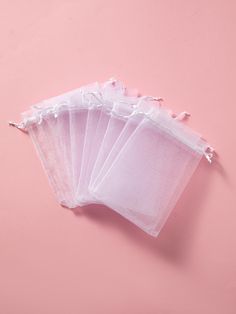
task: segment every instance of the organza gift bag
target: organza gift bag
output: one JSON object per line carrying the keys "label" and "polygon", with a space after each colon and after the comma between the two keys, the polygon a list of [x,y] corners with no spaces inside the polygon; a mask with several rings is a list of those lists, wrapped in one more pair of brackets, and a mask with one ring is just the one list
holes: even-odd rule
{"label": "organza gift bag", "polygon": [[129,220],[148,233],[155,236],[159,233],[168,216],[172,210],[203,155],[211,162],[213,149],[197,134],[185,126],[180,120],[185,117],[185,112],[176,117],[166,109],[159,105],[154,98],[145,96],[129,95],[123,84],[118,81],[111,80],[104,84],[95,83],[41,102],[34,106],[32,110],[23,114],[23,120],[22,124],[9,123],[28,132],[33,142],[58,201],[62,205],[70,208],[91,203],[103,203]]}
{"label": "organza gift bag", "polygon": [[[99,182],[108,169],[123,146],[142,119],[144,112],[148,112],[152,109],[157,107],[156,101],[160,101],[160,99],[147,96],[143,97],[128,97],[120,99],[120,101],[115,104],[110,114],[111,116],[104,138],[100,147],[99,153],[94,166],[90,181],[89,189],[93,189],[95,185]],[[158,102],[158,107],[160,104]]]}
{"label": "organza gift bag", "polygon": [[89,100],[88,113],[85,136],[82,161],[81,166],[81,173],[80,177],[76,197],[79,205],[85,205],[89,203],[94,202],[94,198],[91,195],[88,189],[92,171],[102,142],[110,119],[110,113],[113,107],[113,103],[115,99],[119,99],[124,92],[124,88],[122,84],[118,81],[110,80],[101,86],[100,90],[96,92],[88,93],[87,95]]}
{"label": "organza gift bag", "polygon": [[79,183],[81,180],[83,168],[82,165],[84,159],[85,149],[86,132],[88,123],[88,114],[91,107],[91,97],[92,95],[100,92],[101,88],[100,84],[96,83],[85,86],[79,89],[76,93],[72,94],[70,98],[69,111],[70,138],[71,155],[71,159],[72,177],[74,193],[77,205],[84,205],[77,199],[76,195],[78,188]]}
{"label": "organza gift bag", "polygon": [[133,111],[139,99],[135,96],[129,96],[124,86],[121,82],[114,80],[110,80],[103,85],[99,93],[90,93],[93,98],[93,104],[89,109],[86,131],[82,164],[81,171],[81,175],[77,192],[77,196],[78,204],[83,205],[90,203],[97,203],[89,191],[89,186],[96,174],[103,161],[105,149],[107,154],[119,135],[126,122],[122,117],[126,115],[130,115]]}
{"label": "organza gift bag", "polygon": [[63,158],[64,169],[67,173],[67,175],[69,179],[70,189],[73,196],[73,207],[77,206],[75,198],[75,186],[73,180],[72,156],[71,145],[70,122],[70,103],[66,102],[59,104],[54,110],[54,114],[56,121],[57,139],[60,153],[62,160]]}
{"label": "organza gift bag", "polygon": [[63,181],[68,178],[66,181],[70,192],[70,201],[64,201],[63,205],[70,208],[78,207],[78,205],[76,198],[76,191],[78,183],[78,179],[80,174],[81,164],[79,163],[82,158],[84,142],[84,137],[87,120],[88,107],[84,97],[85,94],[99,89],[100,85],[98,83],[94,83],[52,98],[51,98],[33,106],[34,109],[52,111],[55,118],[51,124],[51,128],[54,133],[55,138],[54,143],[56,145],[60,155],[61,165],[61,176]]}
{"label": "organza gift bag", "polygon": [[70,127],[71,154],[72,170],[72,179],[75,195],[76,193],[79,182],[81,171],[82,160],[84,148],[85,135],[87,122],[88,112],[88,107],[84,102],[82,98],[76,101],[71,103],[73,104],[69,107]]}
{"label": "organza gift bag", "polygon": [[43,110],[33,111],[27,112],[22,114],[23,118],[22,128],[24,128],[29,134],[33,142],[37,152],[47,176],[59,203],[64,206],[70,207],[74,207],[75,205],[73,201],[73,192],[71,191],[70,178],[64,163],[64,159],[61,154],[61,150],[58,141],[58,136],[57,121],[55,117],[53,109],[41,109]]}
{"label": "organza gift bag", "polygon": [[85,205],[87,201],[86,194],[87,196],[87,180],[89,169],[90,160],[92,156],[91,157],[91,152],[92,148],[95,143],[95,137],[100,116],[101,110],[101,103],[97,103],[92,100],[88,101],[93,103],[89,104],[88,111],[87,120],[84,138],[83,155],[82,154],[81,168],[79,180],[78,185],[76,192],[76,196],[78,201],[78,204],[83,205]]}
{"label": "organza gift bag", "polygon": [[97,157],[95,161],[89,184],[92,186],[93,182],[101,168],[105,160],[112,148],[112,147],[119,136],[121,132],[124,127],[127,120],[127,116],[130,116],[133,110],[134,110],[135,102],[130,102],[130,99],[126,99],[126,101],[122,102],[116,101],[110,113],[109,121],[102,141],[99,148]]}
{"label": "organza gift bag", "polygon": [[81,101],[81,95],[84,89],[94,89],[99,84],[95,83],[95,84],[84,87],[49,99],[32,106],[32,110],[25,113],[23,113],[23,122],[19,125],[13,123],[9,123],[27,131],[29,134],[33,142],[49,180],[50,184],[52,187],[60,204],[66,207],[73,208],[78,206],[75,199],[75,187],[73,177],[73,168],[72,157],[71,136],[70,109],[78,106],[78,97]]}
{"label": "organza gift bag", "polygon": [[208,144],[202,140],[200,136],[189,129],[179,121],[171,116],[167,111],[158,110],[145,118],[138,126],[123,147],[109,169],[100,182],[93,190],[94,196],[99,200],[136,224],[145,231],[153,235],[157,235],[169,214],[194,171],[203,155],[207,154]]}

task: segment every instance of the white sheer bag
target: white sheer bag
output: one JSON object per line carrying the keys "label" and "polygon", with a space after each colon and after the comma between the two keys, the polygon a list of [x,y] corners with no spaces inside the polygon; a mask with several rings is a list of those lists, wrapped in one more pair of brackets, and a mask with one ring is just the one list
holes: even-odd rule
{"label": "white sheer bag", "polygon": [[157,236],[203,156],[211,162],[213,150],[201,137],[186,126],[181,120],[187,116],[186,112],[176,116],[156,102],[154,98],[146,96],[142,97],[128,96],[125,87],[120,81],[111,80],[104,84],[95,83],[47,100],[33,106],[32,110],[22,114],[24,120],[19,124],[9,123],[28,132],[33,142],[44,169],[58,201],[61,205],[72,208],[90,203],[103,203],[129,220],[146,232],[154,236]]}
{"label": "white sheer bag", "polygon": [[83,156],[85,151],[84,149],[85,145],[86,133],[88,118],[88,114],[91,107],[91,103],[90,98],[93,93],[98,93],[101,88],[100,84],[96,83],[89,85],[80,88],[79,92],[74,94],[70,99],[69,113],[70,133],[71,158],[72,162],[72,177],[74,192],[75,197],[77,206],[82,204],[78,200],[76,196],[77,191],[79,183],[81,180],[82,166]]}
{"label": "white sheer bag", "polygon": [[119,136],[121,132],[124,127],[127,120],[127,116],[131,114],[135,107],[136,99],[132,101],[126,96],[126,99],[116,100],[111,111],[109,113],[109,121],[103,138],[97,151],[98,154],[96,159],[94,165],[91,175],[89,184],[92,186],[94,180],[98,174],[105,160],[112,148],[112,147]]}
{"label": "white sheer bag", "polygon": [[117,157],[99,183],[93,190],[94,196],[99,200],[136,224],[145,231],[155,236],[158,234],[165,221],[198,164],[203,155],[205,155],[210,158],[211,151],[208,155],[209,146],[200,136],[189,129],[177,119],[175,119],[165,110],[157,110],[147,116],[138,126],[120,151]]}
{"label": "white sheer bag", "polygon": [[156,100],[161,100],[147,96],[142,97],[124,97],[115,103],[111,112],[111,117],[103,140],[100,147],[98,156],[95,163],[91,177],[90,182],[89,189],[93,190],[93,188],[101,179],[106,172],[109,167],[120,150],[138,124],[142,119],[142,114],[149,111],[153,106],[157,107]]}
{"label": "white sheer bag", "polygon": [[49,108],[45,109],[27,112],[22,114],[23,118],[23,121],[20,127],[28,132],[33,142],[41,162],[49,180],[51,186],[54,192],[59,203],[64,206],[69,207],[74,207],[73,198],[73,194],[71,190],[70,181],[70,177],[65,167],[64,159],[61,153],[60,145],[58,141],[58,134],[57,121],[55,117],[54,110],[53,108]]}
{"label": "white sheer bag", "polygon": [[110,112],[113,106],[114,100],[120,97],[124,92],[123,85],[119,81],[115,81],[111,80],[102,85],[99,91],[87,94],[89,101],[88,117],[86,127],[85,138],[84,142],[82,162],[81,167],[81,173],[78,186],[77,191],[76,197],[79,205],[85,205],[89,203],[94,202],[94,198],[91,195],[88,189],[89,184],[92,171],[102,142],[110,119]]}
{"label": "white sheer bag", "polygon": [[57,137],[61,158],[63,158],[64,170],[67,174],[68,175],[71,194],[73,195],[73,207],[76,207],[77,205],[75,197],[75,187],[73,179],[72,155],[71,144],[70,121],[70,101],[59,104],[54,110],[54,115],[56,119]]}

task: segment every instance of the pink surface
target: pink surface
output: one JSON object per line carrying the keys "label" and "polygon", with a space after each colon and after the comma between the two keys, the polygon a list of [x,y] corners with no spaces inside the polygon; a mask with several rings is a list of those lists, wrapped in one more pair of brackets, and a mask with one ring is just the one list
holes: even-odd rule
{"label": "pink surface", "polygon": [[[112,1],[105,0],[81,1],[1,0],[0,5],[0,42],[1,145],[0,272],[0,314],[92,314],[171,314],[230,314],[236,313],[236,262],[235,239],[236,232],[235,153],[235,63],[236,48],[235,35],[236,1],[199,0],[161,1],[148,0]],[[7,125],[6,120],[17,120],[21,111],[40,100],[97,80],[102,81],[112,76],[125,81],[128,86],[140,89],[143,93],[164,97],[168,105],[176,112],[186,110],[193,114],[189,124],[204,135],[219,153],[219,162],[210,166],[204,162],[194,177],[158,239],[153,239],[114,213],[106,209],[91,207],[76,215],[57,205],[33,148],[28,137]]]}

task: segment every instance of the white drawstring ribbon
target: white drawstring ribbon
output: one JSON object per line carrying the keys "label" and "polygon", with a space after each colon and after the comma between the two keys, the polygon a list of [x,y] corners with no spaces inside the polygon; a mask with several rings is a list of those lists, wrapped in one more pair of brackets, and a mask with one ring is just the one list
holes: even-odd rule
{"label": "white drawstring ribbon", "polygon": [[205,150],[204,155],[206,159],[207,159],[209,163],[212,163],[212,160],[214,156],[215,151],[213,147],[209,146],[207,146],[207,148]]}
{"label": "white drawstring ribbon", "polygon": [[176,120],[181,121],[188,119],[191,115],[191,114],[185,111],[182,112],[173,118]]}

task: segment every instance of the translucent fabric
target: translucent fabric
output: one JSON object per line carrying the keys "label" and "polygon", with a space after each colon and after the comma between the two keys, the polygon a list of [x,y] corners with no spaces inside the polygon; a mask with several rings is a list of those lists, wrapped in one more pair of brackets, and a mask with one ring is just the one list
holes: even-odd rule
{"label": "translucent fabric", "polygon": [[139,96],[129,93],[121,82],[112,79],[102,84],[95,83],[43,101],[33,106],[31,110],[23,114],[23,121],[19,124],[9,123],[28,132],[33,142],[44,169],[58,201],[61,205],[72,208],[93,203],[105,204],[113,210],[132,222],[150,235],[157,236],[203,156],[211,162],[213,150],[199,135],[187,127],[182,121],[188,114],[184,112],[176,117],[173,113],[160,105],[159,99],[148,96]]}
{"label": "translucent fabric", "polygon": [[101,86],[97,83],[96,83],[83,87],[70,96],[69,111],[70,136],[71,158],[72,178],[74,194],[75,199],[77,205],[83,205],[76,196],[83,169],[82,166],[83,161],[83,157],[85,150],[85,143],[86,135],[88,120],[88,114],[91,107],[91,95],[94,94],[99,93]]}
{"label": "translucent fabric", "polygon": [[70,126],[70,108],[68,104],[63,104],[63,102],[59,108],[58,108],[54,114],[55,119],[56,123],[57,135],[56,133],[57,138],[60,155],[60,159],[62,157],[64,170],[67,174],[68,178],[68,182],[71,194],[73,195],[72,197],[74,206],[76,206],[76,201],[74,197],[75,193],[75,187],[74,183],[72,179],[73,175],[72,160],[71,137]]}
{"label": "translucent fabric", "polygon": [[[111,166],[114,161],[116,157],[136,128],[143,118],[143,115],[134,115],[127,120],[123,117],[115,117],[123,124],[125,120],[126,123],[122,130],[119,134],[115,134],[119,137],[114,141],[114,145],[110,148],[110,140],[107,148],[104,143],[100,149],[99,154],[94,167],[90,183],[89,188],[93,195],[94,189],[103,178]],[[111,138],[114,140],[114,137]]]}
{"label": "translucent fabric", "polygon": [[89,120],[87,125],[86,138],[84,148],[82,168],[82,174],[79,183],[76,195],[79,204],[85,205],[90,202],[94,202],[94,198],[91,195],[88,189],[89,184],[91,175],[93,168],[99,149],[101,143],[105,134],[110,117],[109,112],[103,108],[99,107],[90,110],[89,115]]}
{"label": "translucent fabric", "polygon": [[83,205],[90,203],[97,203],[93,197],[90,193],[89,189],[89,185],[96,160],[102,143],[104,139],[104,136],[107,132],[107,128],[110,122],[110,114],[113,109],[114,100],[124,97],[124,88],[122,84],[118,83],[108,82],[101,87],[98,93],[94,93],[89,94],[89,102],[88,117],[86,127],[85,137],[83,151],[83,155],[81,169],[81,173],[78,185],[76,196],[78,204]]}
{"label": "translucent fabric", "polygon": [[119,136],[121,132],[124,127],[127,120],[126,115],[130,115],[131,114],[133,109],[132,104],[129,106],[125,103],[126,109],[125,107],[126,111],[125,113],[126,114],[118,112],[121,110],[120,106],[124,104],[122,103],[123,104],[117,103],[116,103],[110,113],[110,118],[109,118],[105,134],[100,144],[99,150],[97,150],[98,154],[97,158],[96,158],[92,173],[91,172],[90,185],[91,185],[93,181],[96,177],[103,164],[112,148],[115,142]]}
{"label": "translucent fabric", "polygon": [[148,112],[153,109],[157,110],[158,107],[156,103],[152,104],[154,99],[152,97],[138,98],[127,97],[120,100],[120,102],[115,103],[111,112],[111,115],[105,135],[100,147],[99,153],[94,166],[90,181],[89,189],[92,189],[94,185],[98,183],[122,147],[131,134],[133,130],[142,119],[143,114]]}
{"label": "translucent fabric", "polygon": [[70,125],[71,145],[71,149],[72,171],[72,180],[75,193],[76,193],[81,175],[82,157],[83,157],[85,137],[86,128],[88,115],[88,108],[83,106],[77,107],[72,107],[68,110],[70,110]]}
{"label": "translucent fabric", "polygon": [[[206,148],[206,143],[200,139],[200,136],[189,131],[177,125],[181,123],[161,112],[153,119],[147,118],[143,120],[130,137],[119,153],[115,160],[107,171],[100,183],[93,189],[93,193],[96,198],[102,202],[127,218],[147,232],[153,235],[158,234],[166,218],[169,214],[204,153]],[[143,215],[148,216],[148,221],[143,222]],[[135,218],[129,213],[135,212]]]}
{"label": "translucent fabric", "polygon": [[[52,112],[47,111],[47,112],[34,113],[28,121],[27,126],[27,130],[33,142],[46,174],[49,180],[51,186],[60,204],[64,206],[70,207],[74,207],[75,205],[73,201],[73,192],[71,191],[70,178],[66,169],[58,140],[57,120]],[[27,119],[29,113],[24,113],[23,117]]]}

